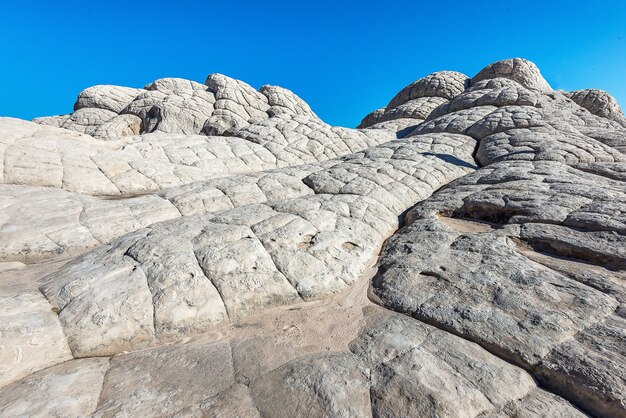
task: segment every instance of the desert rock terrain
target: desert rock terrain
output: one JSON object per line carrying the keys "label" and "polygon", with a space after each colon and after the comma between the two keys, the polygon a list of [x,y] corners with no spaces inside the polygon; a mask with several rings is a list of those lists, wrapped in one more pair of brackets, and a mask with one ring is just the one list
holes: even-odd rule
{"label": "desert rock terrain", "polygon": [[221,74],[210,74],[204,83],[174,78],[159,79],[140,89],[99,84],[80,92],[71,114],[24,120],[0,117],[0,416],[113,417],[626,417],[626,119],[614,98],[602,90],[554,91],[532,62],[518,58],[492,63],[472,77],[453,71],[437,71],[406,86],[383,108],[368,113],[356,129],[327,125],[300,97],[285,88],[266,85],[259,89]]}

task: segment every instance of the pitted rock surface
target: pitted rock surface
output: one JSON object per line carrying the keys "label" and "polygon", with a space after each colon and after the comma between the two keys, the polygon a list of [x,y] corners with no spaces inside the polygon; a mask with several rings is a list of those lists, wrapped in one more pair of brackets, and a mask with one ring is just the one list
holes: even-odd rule
{"label": "pitted rock surface", "polygon": [[31,122],[1,117],[0,122],[0,416],[94,416],[396,417],[413,416],[465,417],[624,416],[626,409],[626,127],[620,107],[608,93],[593,89],[570,92],[553,91],[534,63],[518,58],[492,63],[471,78],[455,71],[437,71],[406,86],[386,106],[367,115],[357,129],[329,126],[293,91],[276,86],[255,87],[220,74],[210,74],[204,83],[175,78],[158,79],[142,88],[96,85],[80,92],[72,114],[38,118]]}

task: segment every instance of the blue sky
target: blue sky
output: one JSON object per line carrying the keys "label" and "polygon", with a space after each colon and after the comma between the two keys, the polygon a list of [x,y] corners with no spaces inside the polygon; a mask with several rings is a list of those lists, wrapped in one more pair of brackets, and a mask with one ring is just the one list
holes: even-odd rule
{"label": "blue sky", "polygon": [[71,112],[76,96],[82,89],[95,84],[115,84],[140,87],[160,77],[183,77],[203,82],[208,73],[219,72],[243,80],[257,88],[264,84],[280,85],[300,94],[326,122],[354,127],[366,113],[387,103],[396,92],[411,81],[437,70],[456,70],[472,76],[487,64],[505,58],[522,57],[535,61],[553,88],[569,90],[594,87],[610,91],[626,108],[626,1],[465,1],[326,1],[304,2],[275,0],[269,1],[58,1],[0,0],[0,115],[26,118]]}

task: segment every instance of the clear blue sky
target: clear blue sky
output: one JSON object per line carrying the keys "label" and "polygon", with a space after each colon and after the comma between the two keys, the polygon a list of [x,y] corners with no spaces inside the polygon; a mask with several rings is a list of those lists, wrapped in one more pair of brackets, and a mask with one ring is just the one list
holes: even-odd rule
{"label": "clear blue sky", "polygon": [[626,1],[434,1],[323,1],[307,2],[273,0],[265,1],[102,1],[0,0],[0,115],[24,118],[71,112],[77,93],[93,84],[116,84],[140,87],[159,77],[183,77],[203,82],[208,73],[219,72],[243,80],[257,88],[264,84],[280,85],[296,92],[328,123],[354,127],[367,112],[385,105],[402,86],[431,72],[446,69],[461,71],[471,76],[488,63],[505,58],[522,57],[535,61],[552,87],[568,90],[593,87],[610,91],[626,108]]}

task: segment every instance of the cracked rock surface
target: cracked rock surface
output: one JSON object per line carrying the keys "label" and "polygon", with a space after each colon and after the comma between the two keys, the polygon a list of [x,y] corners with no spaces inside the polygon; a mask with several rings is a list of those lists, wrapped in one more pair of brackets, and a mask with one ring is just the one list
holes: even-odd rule
{"label": "cracked rock surface", "polygon": [[616,99],[601,90],[554,91],[532,62],[518,58],[492,63],[472,77],[453,71],[437,71],[406,86],[386,106],[367,114],[357,129],[330,126],[321,120],[300,96],[280,86],[255,87],[220,74],[210,74],[204,83],[174,78],[159,79],[141,88],[100,85],[80,92],[72,114],[37,118],[32,122],[0,117],[0,416],[353,417],[583,417],[623,417],[626,413],[626,122]]}

